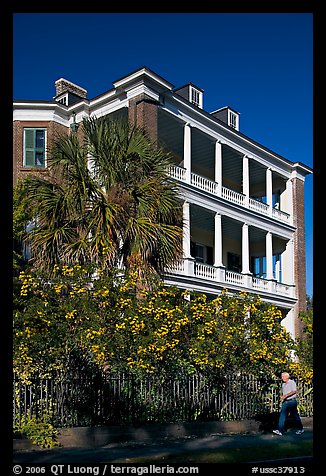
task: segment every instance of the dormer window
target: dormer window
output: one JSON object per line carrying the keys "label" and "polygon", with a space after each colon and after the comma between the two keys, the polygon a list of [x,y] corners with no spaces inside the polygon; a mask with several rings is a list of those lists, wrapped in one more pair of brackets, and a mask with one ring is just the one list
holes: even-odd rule
{"label": "dormer window", "polygon": [[202,108],[202,92],[194,87],[192,86],[190,86],[190,102],[198,107]]}
{"label": "dormer window", "polygon": [[227,124],[229,126],[233,128],[238,131],[239,131],[239,116],[240,114],[236,111],[228,106],[219,109],[211,113],[213,116]]}
{"label": "dormer window", "polygon": [[191,98],[190,99],[191,101],[194,105],[199,106],[200,104],[200,92],[194,88],[192,86],[190,90],[191,94]]}
{"label": "dormer window", "polygon": [[56,98],[56,101],[63,105],[68,106],[68,93],[64,94],[65,95],[58,97],[60,98]]}
{"label": "dormer window", "polygon": [[192,104],[202,109],[203,107],[203,90],[200,88],[195,86],[191,83],[189,83],[175,90],[175,92],[179,95],[186,99]]}
{"label": "dormer window", "polygon": [[230,110],[228,110],[228,120],[229,126],[230,126],[237,130],[239,129],[238,124],[238,114],[236,114]]}

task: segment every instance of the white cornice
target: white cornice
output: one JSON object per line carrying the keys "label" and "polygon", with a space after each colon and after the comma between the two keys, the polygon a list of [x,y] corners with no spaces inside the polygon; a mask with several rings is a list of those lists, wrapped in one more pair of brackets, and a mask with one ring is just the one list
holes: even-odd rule
{"label": "white cornice", "polygon": [[311,174],[313,173],[313,169],[308,166],[299,162],[297,162],[292,164],[293,171],[292,173],[292,177],[296,177],[301,179],[304,180],[306,175]]}
{"label": "white cornice", "polygon": [[121,99],[117,99],[108,103],[103,105],[96,108],[92,108],[90,112],[90,116],[100,117],[111,113],[124,107],[128,107],[128,99],[120,100]]}
{"label": "white cornice", "polygon": [[132,73],[120,79],[119,79],[112,83],[115,88],[121,88],[125,90],[126,88],[130,88],[132,83],[137,82],[140,80],[143,82],[150,80],[156,84],[162,90],[171,90],[173,87],[173,85],[157,74],[145,67],[143,67]]}
{"label": "white cornice", "polygon": [[145,94],[149,97],[156,101],[159,101],[159,93],[158,93],[154,91],[146,85],[144,84],[137,84],[136,86],[127,91],[127,98],[130,99],[142,95],[140,94]]}
{"label": "white cornice", "polygon": [[116,90],[111,90],[109,91],[108,91],[102,95],[98,96],[95,98],[89,101],[90,108],[91,107],[95,107],[100,104],[106,101],[111,99],[113,97],[117,95]]}
{"label": "white cornice", "polygon": [[19,120],[20,121],[55,121],[63,125],[68,126],[68,120],[69,112],[56,104],[36,103],[14,103],[13,117],[13,121]]}

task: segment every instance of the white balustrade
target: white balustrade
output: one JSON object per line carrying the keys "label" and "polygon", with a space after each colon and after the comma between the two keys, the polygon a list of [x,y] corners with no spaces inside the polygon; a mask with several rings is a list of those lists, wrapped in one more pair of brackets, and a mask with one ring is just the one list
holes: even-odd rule
{"label": "white balustrade", "polygon": [[[269,205],[249,197],[249,205],[246,204],[246,196],[243,194],[222,186],[222,190],[221,197],[231,202],[245,207],[248,206],[252,210],[264,215],[269,215]],[[195,186],[195,187],[210,193],[214,195],[218,195],[218,183],[195,173],[191,173],[191,185]],[[169,168],[168,172],[171,177],[177,180],[185,182],[186,180],[186,169],[179,166],[173,165]],[[290,223],[290,216],[289,214],[278,209],[272,208],[272,217],[286,223]]]}
{"label": "white balustrade", "polygon": [[256,277],[252,277],[252,285],[253,289],[260,290],[265,292],[268,291],[269,281],[267,280]]}
{"label": "white balustrade", "polygon": [[175,265],[173,265],[165,269],[165,272],[169,274],[184,274],[185,264],[184,259],[183,261]]}
{"label": "white balustrade", "polygon": [[290,215],[287,213],[275,208],[273,208],[272,211],[272,215],[273,217],[282,221],[286,223],[289,223],[290,219]]}
{"label": "white balustrade", "polygon": [[294,297],[293,296],[294,287],[293,286],[282,283],[277,282],[276,285],[276,292],[279,294],[285,295],[290,297]]}
{"label": "white balustrade", "polygon": [[217,279],[216,278],[216,268],[210,265],[205,264],[197,262],[195,264],[195,276],[202,277],[206,279],[213,280]]}
{"label": "white balustrade", "polygon": [[245,204],[245,195],[235,191],[222,186],[222,198],[242,206],[246,205]]}
{"label": "white balustrade", "polygon": [[252,198],[249,198],[249,208],[265,215],[269,215],[268,214],[269,205],[259,201]]}
{"label": "white balustrade", "polygon": [[179,166],[173,165],[169,168],[168,172],[171,177],[177,180],[184,181],[185,181],[186,169]]}
{"label": "white balustrade", "polygon": [[234,272],[235,271],[226,270],[225,277],[227,283],[238,285],[243,285],[244,277],[245,276],[240,273]]}
{"label": "white balustrade", "polygon": [[[254,290],[258,292],[267,293],[271,292],[270,286],[272,282],[269,280],[252,276],[248,281],[248,276],[240,273],[228,270],[225,270],[225,280],[219,281],[220,275],[217,268],[211,265],[205,264],[206,263],[195,262],[194,265],[193,270],[190,271],[190,275],[205,280],[219,282],[223,282],[245,288],[250,292],[250,289]],[[276,281],[274,291],[276,294],[290,297],[294,297],[294,286],[288,285]],[[189,273],[186,269],[184,260],[183,262],[177,265],[169,267],[166,271],[167,274],[178,274],[184,275]]]}
{"label": "white balustrade", "polygon": [[217,194],[217,182],[211,180],[194,173],[191,173],[191,184],[198,188],[213,194]]}

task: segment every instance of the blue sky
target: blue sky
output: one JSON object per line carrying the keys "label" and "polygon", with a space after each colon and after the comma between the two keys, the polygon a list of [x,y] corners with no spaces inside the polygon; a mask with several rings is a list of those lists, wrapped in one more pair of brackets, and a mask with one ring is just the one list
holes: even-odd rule
{"label": "blue sky", "polygon": [[[204,109],[209,112],[227,105],[240,112],[240,132],[294,162],[298,161],[313,167],[313,13],[15,13],[13,18],[13,99],[32,99],[51,100],[55,94],[54,82],[62,76],[88,90],[88,98],[92,98],[112,88],[112,82],[142,66],[147,66],[177,87],[190,82],[204,89]],[[305,194],[307,293],[311,296],[313,291],[313,175],[306,177]]]}

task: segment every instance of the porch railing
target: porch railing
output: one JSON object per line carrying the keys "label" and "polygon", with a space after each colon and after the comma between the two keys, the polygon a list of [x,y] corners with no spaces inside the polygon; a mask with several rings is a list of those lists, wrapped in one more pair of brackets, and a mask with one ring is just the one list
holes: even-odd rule
{"label": "porch railing", "polygon": [[189,265],[189,260],[184,260],[182,264],[166,269],[166,274],[171,275],[175,274],[190,277],[196,277],[202,279],[202,280],[213,281],[219,284],[224,284],[238,286],[243,288],[249,291],[253,290],[257,291],[273,293],[282,296],[294,297],[295,287],[296,286],[256,277],[252,275],[249,275],[217,267],[196,261],[192,259]]}
{"label": "porch railing", "polygon": [[[284,211],[274,208],[270,212],[270,206],[264,203],[250,197],[246,201],[246,196],[243,194],[222,186],[220,194],[221,197],[226,200],[236,204],[250,209],[264,215],[268,216],[271,214],[272,217],[286,223],[290,223],[290,215]],[[190,180],[190,184],[199,189],[219,197],[219,192],[218,183],[195,173],[191,173],[189,179],[187,179],[186,169],[180,166],[172,165],[169,169],[169,173],[170,177],[178,181],[186,182]]]}

